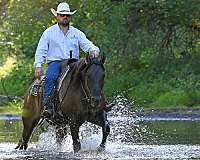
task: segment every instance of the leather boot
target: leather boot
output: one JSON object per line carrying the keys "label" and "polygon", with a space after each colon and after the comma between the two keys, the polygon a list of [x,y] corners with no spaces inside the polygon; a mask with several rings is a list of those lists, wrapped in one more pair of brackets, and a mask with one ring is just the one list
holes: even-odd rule
{"label": "leather boot", "polygon": [[49,118],[53,116],[53,107],[50,105],[45,105],[44,108],[42,115],[46,118]]}

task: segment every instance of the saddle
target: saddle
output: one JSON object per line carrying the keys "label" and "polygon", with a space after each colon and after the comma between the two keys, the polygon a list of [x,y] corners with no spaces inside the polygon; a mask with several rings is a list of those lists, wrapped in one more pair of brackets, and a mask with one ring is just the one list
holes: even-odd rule
{"label": "saddle", "polygon": [[[66,94],[72,78],[73,74],[75,70],[75,68],[73,64],[78,60],[75,59],[73,60],[69,59],[71,60],[66,60],[61,63],[61,74],[58,79],[56,85],[56,90],[59,102],[62,102]],[[65,85],[65,87],[61,87],[63,86],[63,81]]]}
{"label": "saddle", "polygon": [[60,108],[60,104],[61,104],[66,94],[68,89],[75,70],[75,66],[67,61],[63,61],[61,65],[61,73],[58,79],[57,80],[55,88],[56,88],[54,92],[51,96],[49,104],[52,105],[54,111],[53,112],[53,116],[48,119],[49,122],[54,125],[55,124],[58,126],[62,126],[62,124],[66,124],[67,120],[67,119],[63,114],[63,113]]}
{"label": "saddle", "polygon": [[[60,104],[63,100],[66,94],[68,89],[75,70],[74,63],[74,62],[78,61],[75,59],[68,59],[70,60],[65,60],[61,62],[61,73],[56,82],[55,89],[50,98],[49,99],[49,105],[53,106],[54,114],[49,120],[54,124],[55,124],[59,125],[63,123],[64,119],[62,112],[60,109]],[[30,90],[30,95],[35,97],[39,96],[39,95],[43,97],[43,90],[45,82],[45,76],[44,76],[39,79],[36,79],[32,84]],[[65,86],[66,87],[61,87],[63,86],[63,81]]]}
{"label": "saddle", "polygon": [[[78,60],[75,59],[70,59],[66,60],[63,60],[61,63],[61,73],[57,80],[56,85],[56,90],[58,93],[61,89],[61,87],[63,83],[64,79],[68,78],[67,79],[67,81],[65,80],[67,83],[66,85],[68,86],[70,82],[71,78],[70,78],[72,75],[72,64]],[[39,94],[44,86],[45,78],[45,76],[43,76],[39,79],[36,79],[32,84],[31,86],[30,93],[32,96],[38,96],[38,92]],[[61,100],[63,99],[63,95],[61,93],[59,96],[60,101]]]}

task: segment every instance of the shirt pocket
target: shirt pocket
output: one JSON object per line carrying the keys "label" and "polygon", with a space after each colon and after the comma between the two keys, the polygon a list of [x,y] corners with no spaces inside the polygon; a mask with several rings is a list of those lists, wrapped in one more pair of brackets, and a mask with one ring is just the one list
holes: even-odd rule
{"label": "shirt pocket", "polygon": [[77,48],[78,48],[78,38],[75,36],[70,36],[69,39],[72,46],[72,47]]}

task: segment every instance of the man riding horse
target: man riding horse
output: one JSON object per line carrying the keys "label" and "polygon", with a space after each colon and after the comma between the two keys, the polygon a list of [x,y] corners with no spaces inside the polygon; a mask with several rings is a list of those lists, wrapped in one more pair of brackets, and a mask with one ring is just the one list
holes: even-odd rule
{"label": "man riding horse", "polygon": [[[103,92],[105,69],[104,67],[105,57],[99,54],[99,48],[94,45],[91,41],[87,39],[84,33],[70,25],[69,24],[71,15],[73,15],[76,11],[71,12],[68,4],[63,2],[58,5],[57,10],[51,9],[52,13],[56,16],[58,23],[45,30],[41,37],[36,51],[35,60],[35,75],[39,80],[43,74],[42,65],[46,59],[47,61],[47,69],[43,92],[43,87],[38,88],[41,90],[36,90],[36,97],[34,93],[36,84],[34,85],[27,90],[24,101],[22,117],[23,125],[23,132],[16,149],[27,149],[30,138],[37,125],[41,124],[44,118],[51,124],[55,125],[57,129],[56,132],[57,142],[61,143],[67,133],[66,126],[69,126],[73,142],[74,152],[78,152],[81,148],[81,144],[79,138],[79,129],[82,124],[87,121],[100,126],[103,134],[100,149],[104,149],[107,137],[110,133],[110,129],[106,112],[110,110],[114,103],[107,105]],[[89,53],[85,58],[79,59],[79,47],[85,52]],[[57,80],[60,75],[61,72],[65,74],[64,78],[59,78],[59,83]],[[66,65],[70,65],[70,69],[66,69]],[[72,63],[68,62],[73,60],[77,62]],[[42,95],[44,91],[44,97]]]}
{"label": "man riding horse", "polygon": [[70,8],[68,4],[62,1],[57,7],[57,12],[53,8],[51,11],[57,20],[57,24],[50,27],[44,31],[39,41],[36,52],[34,66],[35,64],[35,74],[36,78],[40,79],[43,73],[42,65],[46,59],[47,63],[47,68],[45,77],[44,94],[43,101],[44,109],[43,113],[44,117],[51,117],[53,113],[52,105],[50,105],[49,100],[55,89],[55,83],[59,76],[61,72],[61,61],[72,58],[75,59],[79,59],[79,46],[84,52],[89,53],[91,58],[98,57],[100,51],[98,47],[93,44],[90,40],[88,40],[84,33],[78,29],[70,25],[71,16],[77,11],[70,11]]}

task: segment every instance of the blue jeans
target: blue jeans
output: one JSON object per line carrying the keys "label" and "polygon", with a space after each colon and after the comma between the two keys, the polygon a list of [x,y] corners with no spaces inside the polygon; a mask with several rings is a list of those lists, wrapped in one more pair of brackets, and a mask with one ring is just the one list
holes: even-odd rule
{"label": "blue jeans", "polygon": [[54,62],[50,62],[47,67],[45,80],[44,91],[44,97],[43,101],[45,106],[46,104],[48,108],[48,103],[47,105],[49,98],[54,91],[55,90],[55,86],[56,80],[57,80],[59,76],[61,71],[61,66],[60,68],[61,62],[62,61],[52,61]]}

